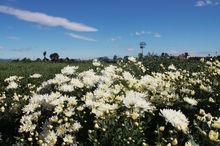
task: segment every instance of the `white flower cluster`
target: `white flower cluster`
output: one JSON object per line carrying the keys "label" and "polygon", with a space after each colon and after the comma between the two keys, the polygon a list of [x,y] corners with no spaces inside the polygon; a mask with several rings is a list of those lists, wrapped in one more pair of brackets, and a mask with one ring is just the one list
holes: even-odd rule
{"label": "white flower cluster", "polygon": [[198,101],[195,99],[187,97],[183,98],[183,100],[189,104],[194,106],[198,104]]}
{"label": "white flower cluster", "polygon": [[7,85],[6,89],[14,89],[18,88],[19,84],[18,86],[19,79],[20,80],[24,77],[14,76],[10,76],[10,77],[5,79],[4,81],[8,83],[8,87]]}
{"label": "white flower cluster", "polygon": [[[5,79],[5,91],[0,94],[0,111],[3,113],[19,110],[17,107],[22,107],[22,111],[23,115],[20,119],[20,126],[19,131],[21,135],[25,135],[26,141],[37,143],[44,146],[56,145],[62,143],[62,145],[77,145],[77,135],[83,125],[89,123],[86,119],[94,119],[94,125],[89,125],[103,132],[108,130],[109,127],[105,127],[103,121],[113,117],[116,123],[121,120],[130,121],[135,125],[139,132],[144,130],[141,123],[147,124],[142,119],[152,118],[149,116],[160,116],[164,117],[165,121],[169,123],[178,130],[177,133],[182,132],[186,133],[193,132],[189,128],[189,119],[179,110],[175,110],[175,104],[185,102],[197,108],[199,107],[202,98],[197,100],[197,91],[207,93],[207,95],[214,95],[219,96],[216,90],[219,85],[219,81],[208,77],[210,76],[219,78],[219,74],[220,62],[211,62],[207,64],[207,70],[202,72],[190,73],[189,71],[178,69],[173,65],[169,66],[167,71],[161,72],[152,72],[146,75],[146,68],[133,57],[129,57],[127,63],[135,66],[139,68],[141,73],[137,75],[132,71],[133,68],[124,68],[123,60],[121,66],[111,65],[104,67],[96,60],[93,61],[92,69],[85,70],[80,72],[77,66],[67,66],[63,68],[59,74],[55,74],[55,77],[44,82],[40,85],[29,83],[23,86],[22,81],[22,77],[14,76]],[[212,117],[210,113],[206,114],[202,109],[200,112],[202,116],[197,116],[195,120],[207,123],[209,127],[214,128],[216,131],[220,129],[220,118]],[[161,105],[173,106],[173,109],[162,109],[159,114],[156,114]],[[29,78],[41,79],[42,75],[37,73],[29,76]],[[216,98],[208,97],[210,103],[215,103]],[[22,96],[19,90],[23,88],[26,90]],[[178,145],[175,138],[172,145]],[[211,138],[215,137],[215,133],[211,132]],[[130,137],[128,142],[132,142],[133,139]],[[165,128],[161,127],[160,130],[161,133]],[[127,124],[120,123],[123,127]],[[10,89],[18,89],[19,92]],[[12,102],[10,105],[8,99]]]}
{"label": "white flower cluster", "polygon": [[128,60],[132,62],[136,62],[136,58],[132,56],[130,56],[129,55]]}
{"label": "white flower cluster", "polygon": [[151,106],[151,103],[146,101],[145,98],[144,100],[145,95],[141,93],[132,91],[128,91],[125,96],[123,99],[122,97],[123,103],[126,107],[131,109],[136,112],[145,111],[152,110],[153,108],[153,106]]}
{"label": "white flower cluster", "polygon": [[[81,127],[81,125],[78,121],[74,119],[74,117],[76,110],[77,105],[77,101],[75,97],[64,96],[62,95],[58,92],[53,93],[44,95],[34,95],[30,100],[29,104],[27,105],[23,108],[24,116],[23,115],[20,122],[22,123],[18,132],[30,134],[29,141],[32,141],[33,138],[38,139],[38,143],[41,145],[48,146],[57,144],[56,143],[58,138],[63,138],[63,141],[67,144],[74,144],[75,140],[74,133],[78,131]],[[46,120],[47,121],[42,121],[40,122],[44,123],[43,128],[41,129],[38,124],[40,119],[39,118],[42,114],[43,110],[48,110],[46,111],[51,112],[51,115],[46,115],[48,116]]]}
{"label": "white flower cluster", "polygon": [[36,74],[30,75],[30,78],[35,78],[36,79],[41,77],[43,75],[39,74],[35,73]]}
{"label": "white flower cluster", "polygon": [[97,59],[94,59],[92,63],[94,67],[95,65],[97,67],[101,66],[100,60],[99,62]]}
{"label": "white flower cluster", "polygon": [[185,115],[180,111],[178,111],[171,109],[162,109],[164,110],[160,110],[161,117],[162,116],[163,116],[167,122],[171,123],[172,125],[173,126],[180,130],[182,130],[184,132],[188,132],[188,128],[189,122]]}
{"label": "white flower cluster", "polygon": [[78,68],[78,66],[67,66],[65,67],[61,70],[61,72],[62,74],[67,75],[74,75],[76,71]]}

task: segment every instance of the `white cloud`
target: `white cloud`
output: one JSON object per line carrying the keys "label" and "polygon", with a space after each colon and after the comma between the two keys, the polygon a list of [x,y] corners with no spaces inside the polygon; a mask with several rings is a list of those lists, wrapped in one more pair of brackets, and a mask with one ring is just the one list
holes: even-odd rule
{"label": "white cloud", "polygon": [[21,48],[11,49],[11,51],[16,52],[27,52],[32,50],[32,48],[30,47],[26,47],[28,48]]}
{"label": "white cloud", "polygon": [[67,35],[75,39],[89,41],[98,41],[92,38],[80,35],[79,35],[72,33],[66,33]]}
{"label": "white cloud", "polygon": [[163,37],[162,36],[160,33],[156,32],[157,33],[153,33],[153,36],[157,38]]}
{"label": "white cloud", "polygon": [[10,40],[19,40],[20,38],[16,36],[7,36],[6,38]]}
{"label": "white cloud", "polygon": [[134,33],[131,33],[131,36],[139,36],[146,35],[144,34],[150,35],[154,37],[159,38],[163,36],[158,32],[147,31],[147,32],[143,30],[142,31],[138,31]]}
{"label": "white cloud", "polygon": [[127,51],[132,51],[136,49],[133,48],[127,48]]}
{"label": "white cloud", "polygon": [[205,1],[197,1],[195,5],[196,6],[201,7],[206,5]]}
{"label": "white cloud", "polygon": [[220,2],[216,0],[197,0],[195,6],[198,7],[211,6],[216,6],[220,4]]}
{"label": "white cloud", "polygon": [[146,32],[142,30],[143,31],[135,31],[137,32],[130,34],[133,36],[140,36],[145,34]]}
{"label": "white cloud", "polygon": [[80,23],[74,22],[71,21],[65,18],[59,17],[50,16],[46,14],[38,12],[33,12],[25,10],[17,9],[10,7],[2,5],[0,5],[0,12],[3,13],[15,16],[19,19],[27,21],[32,22],[43,25],[56,27],[59,26],[69,30],[78,31],[93,32],[98,31],[97,29]]}
{"label": "white cloud", "polygon": [[112,40],[110,41],[114,42],[119,40],[123,38],[121,36],[117,36],[110,39]]}

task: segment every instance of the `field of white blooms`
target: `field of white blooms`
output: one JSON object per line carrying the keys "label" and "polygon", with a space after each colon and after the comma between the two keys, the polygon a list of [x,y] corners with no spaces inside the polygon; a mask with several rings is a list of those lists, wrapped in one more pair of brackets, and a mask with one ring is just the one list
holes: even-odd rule
{"label": "field of white blooms", "polygon": [[38,145],[45,146],[63,145],[78,146],[181,146],[220,146],[220,62],[216,60],[207,61],[201,60],[205,67],[202,72],[194,72],[177,68],[173,65],[166,67],[162,64],[160,66],[163,72],[151,72],[140,62],[133,57],[129,57],[128,62],[120,61],[114,65],[103,66],[99,61],[94,60],[93,65],[90,69],[83,71],[78,71],[81,66],[67,66],[61,70],[60,74],[56,74],[54,78],[42,82],[40,79],[43,75],[38,73],[30,75],[28,79],[20,76],[11,76],[5,79],[3,85],[3,90],[0,94],[0,145],[17,145],[21,146],[25,145],[32,146]]}

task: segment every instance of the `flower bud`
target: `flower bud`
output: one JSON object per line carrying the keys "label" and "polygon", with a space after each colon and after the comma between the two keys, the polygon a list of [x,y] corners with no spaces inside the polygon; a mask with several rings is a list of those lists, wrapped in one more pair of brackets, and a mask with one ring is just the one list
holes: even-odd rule
{"label": "flower bud", "polygon": [[66,118],[65,116],[64,121],[67,122],[68,120],[67,116]]}
{"label": "flower bud", "polygon": [[179,143],[178,142],[176,138],[173,140],[172,141],[172,145],[175,146]]}
{"label": "flower bud", "polygon": [[148,144],[144,142],[142,142],[142,146],[148,146]]}
{"label": "flower bud", "polygon": [[96,123],[94,127],[98,129],[99,127],[100,126]]}
{"label": "flower bud", "polygon": [[205,115],[205,111],[202,109],[200,109],[199,114],[203,116]]}
{"label": "flower bud", "polygon": [[38,140],[38,143],[41,144],[44,142],[42,140]]}
{"label": "flower bud", "polygon": [[216,129],[220,129],[220,121],[215,121],[212,125],[212,127]]}
{"label": "flower bud", "polygon": [[164,126],[160,126],[159,129],[159,131],[163,132],[165,129],[165,127]]}
{"label": "flower bud", "polygon": [[137,122],[133,123],[136,125],[134,126],[139,126],[139,123]]}
{"label": "flower bud", "polygon": [[219,133],[212,130],[209,132],[209,139],[212,141],[217,141],[218,139]]}
{"label": "flower bud", "polygon": [[30,141],[34,140],[30,137],[28,139],[28,141],[32,142]]}

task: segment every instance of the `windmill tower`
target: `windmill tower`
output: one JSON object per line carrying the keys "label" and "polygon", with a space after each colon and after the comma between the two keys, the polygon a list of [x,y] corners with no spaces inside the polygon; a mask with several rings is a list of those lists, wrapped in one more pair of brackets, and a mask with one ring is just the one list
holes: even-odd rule
{"label": "windmill tower", "polygon": [[142,58],[143,61],[144,53],[144,49],[146,45],[146,43],[144,42],[140,42],[140,46]]}

